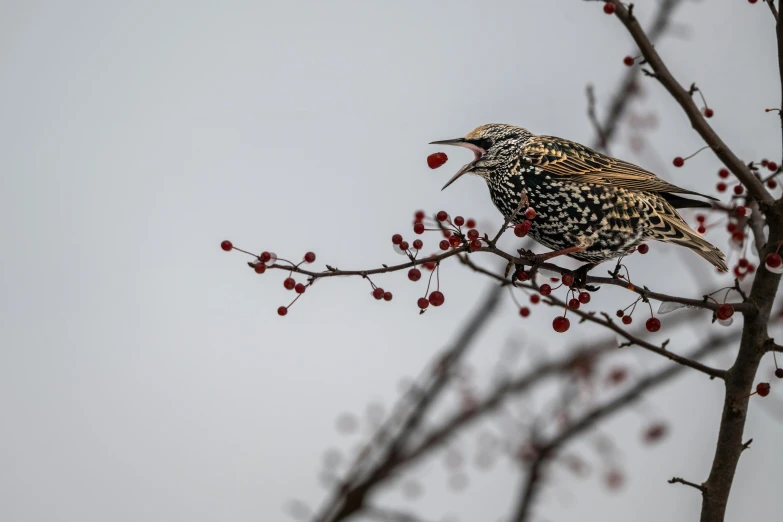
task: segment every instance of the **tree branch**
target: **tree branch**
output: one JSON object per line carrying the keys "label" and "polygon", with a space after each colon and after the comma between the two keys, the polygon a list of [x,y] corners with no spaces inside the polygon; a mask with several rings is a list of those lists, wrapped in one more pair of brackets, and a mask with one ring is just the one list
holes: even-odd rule
{"label": "tree branch", "polygon": [[649,38],[636,19],[620,0],[608,0],[616,6],[615,13],[625,26],[639,47],[646,60],[653,69],[655,76],[681,106],[690,120],[693,127],[710,147],[729,170],[746,186],[748,190],[759,203],[764,214],[774,201],[761,182],[748,167],[733,152],[721,139],[706,121],[698,107],[693,100],[689,91],[682,87],[672,75],[655,49]]}
{"label": "tree branch", "polygon": [[679,477],[673,477],[672,479],[668,480],[668,483],[671,484],[679,483],[682,484],[695,488],[700,491],[703,492],[704,490],[703,486],[698,484],[693,483]]}
{"label": "tree branch", "polygon": [[[701,363],[668,351],[664,346],[657,346],[631,334],[619,326],[606,315],[604,319],[600,319],[592,313],[579,310],[573,310],[569,308],[569,312],[577,315],[584,320],[603,326],[622,336],[630,343],[667,358],[673,361],[701,372],[713,378],[725,379],[726,371],[709,367]],[[475,265],[470,259],[460,258],[462,262],[473,269],[511,285],[511,281],[499,275]],[[543,300],[547,304],[567,308],[567,303],[550,294]],[[538,286],[532,283],[521,285],[538,291]]]}
{"label": "tree branch", "polygon": [[381,508],[373,506],[368,506],[364,508],[363,513],[366,517],[383,522],[425,522],[424,519],[418,517],[410,513],[398,510],[387,508]]}
{"label": "tree branch", "polygon": [[[443,391],[450,377],[449,369],[455,365],[465,354],[483,327],[493,315],[500,301],[501,287],[493,285],[471,319],[464,326],[451,347],[440,356],[434,369],[429,376],[429,382],[416,391],[414,398],[416,399],[408,415],[401,421],[393,416],[379,432],[391,431],[391,424],[399,423],[400,427],[396,435],[390,438],[390,442],[380,456],[369,464],[365,465],[370,459],[360,457],[346,478],[337,488],[313,520],[323,522],[334,522],[342,520],[363,509],[367,495],[374,486],[389,474],[396,464],[400,450],[419,425],[426,412]],[[372,449],[371,443],[360,455]]]}
{"label": "tree branch", "polygon": [[769,7],[776,22],[777,23],[779,23],[779,18],[778,11],[775,6],[774,4],[774,0],[765,0],[765,2]]}
{"label": "tree branch", "polygon": [[[613,139],[621,119],[634,95],[638,91],[635,87],[641,68],[633,67],[628,69],[611,100],[606,117],[601,124],[596,117],[593,124],[597,131],[597,137],[594,141],[594,148],[606,149]],[[683,0],[662,0],[647,33],[651,42],[655,42],[669,27],[674,10],[681,4]]]}
{"label": "tree branch", "polygon": [[[601,406],[595,408],[548,441],[540,446],[537,455],[530,468],[523,483],[522,492],[517,506],[511,519],[515,522],[522,522],[528,520],[532,506],[540,489],[542,468],[548,460],[554,456],[562,447],[577,435],[590,428],[602,419],[619,411],[625,406],[640,399],[645,391],[671,379],[677,375],[683,370],[683,366],[670,366],[665,369],[651,375],[639,381],[630,389],[614,399]],[[689,359],[699,359],[719,349],[739,337],[738,332],[731,332],[719,337],[710,338],[690,354]]]}

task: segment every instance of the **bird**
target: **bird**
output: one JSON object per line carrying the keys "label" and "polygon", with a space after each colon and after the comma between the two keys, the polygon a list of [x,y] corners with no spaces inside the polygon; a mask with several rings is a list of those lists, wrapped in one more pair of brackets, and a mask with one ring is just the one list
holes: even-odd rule
{"label": "bird", "polygon": [[625,255],[646,241],[670,243],[688,248],[723,272],[728,271],[724,253],[692,229],[676,210],[686,208],[712,208],[711,203],[685,196],[697,196],[712,200],[716,198],[676,186],[637,165],[603,154],[579,143],[553,136],[536,135],[524,128],[507,124],[492,123],[479,126],[461,138],[430,142],[436,145],[452,145],[466,148],[474,153],[474,160],[465,165],[444,185],[443,190],[465,174],[477,175],[486,181],[493,204],[506,218],[514,216],[510,223],[518,224],[526,220],[525,211],[518,212],[525,203],[536,211],[527,235],[553,252],[537,255],[537,263],[562,254],[586,263],[578,271],[583,277],[599,263]]}

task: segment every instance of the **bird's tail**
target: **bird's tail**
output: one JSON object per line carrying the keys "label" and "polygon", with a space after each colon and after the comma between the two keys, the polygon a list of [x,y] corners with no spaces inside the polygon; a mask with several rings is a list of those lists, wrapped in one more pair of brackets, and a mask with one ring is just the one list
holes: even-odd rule
{"label": "bird's tail", "polygon": [[712,264],[722,272],[728,271],[724,253],[690,228],[674,209],[671,209],[671,213],[658,214],[662,219],[662,224],[654,229],[653,233],[656,240],[673,243],[690,249],[703,258]]}

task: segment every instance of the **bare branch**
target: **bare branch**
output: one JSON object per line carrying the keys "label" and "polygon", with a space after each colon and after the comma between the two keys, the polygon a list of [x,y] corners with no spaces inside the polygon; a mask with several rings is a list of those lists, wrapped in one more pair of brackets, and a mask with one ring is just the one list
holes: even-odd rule
{"label": "bare branch", "polygon": [[[725,379],[726,371],[709,367],[701,363],[668,351],[665,346],[657,346],[633,335],[619,326],[608,317],[601,319],[592,313],[579,310],[568,309],[570,313],[577,315],[584,320],[604,326],[628,340],[630,344],[634,344],[673,361],[701,372],[713,378]],[[463,263],[475,270],[490,276],[507,284],[512,284],[510,280],[479,267],[466,258],[460,258]],[[548,304],[558,306],[562,308],[567,308],[567,303],[550,294],[542,301]],[[538,290],[538,286],[531,282],[520,286]]]}
{"label": "bare branch", "polygon": [[364,508],[363,513],[366,517],[382,522],[426,522],[421,518],[410,513],[398,510],[387,508],[381,508],[373,506],[368,506]]}
{"label": "bare branch", "polygon": [[[419,425],[425,414],[444,389],[450,377],[449,369],[455,365],[465,354],[482,329],[493,315],[500,300],[501,287],[493,285],[471,319],[467,321],[451,347],[438,357],[435,369],[430,375],[429,382],[421,386],[414,395],[416,399],[409,413],[401,422],[394,417],[387,422],[390,424],[399,423],[400,427],[390,441],[383,453],[369,465],[362,465],[370,459],[359,459],[345,478],[312,521],[331,522],[343,520],[364,508],[365,500],[371,489],[389,474],[396,465],[401,448]],[[391,430],[387,425],[383,430]]]}
{"label": "bare branch", "polygon": [[777,23],[779,23],[779,18],[778,11],[774,4],[774,0],[765,0],[771,11],[776,22]]}
{"label": "bare branch", "polygon": [[[636,87],[640,70],[637,66],[628,69],[615,93],[612,97],[606,116],[602,124],[596,126],[604,131],[602,137],[600,133],[594,143],[594,148],[607,148],[601,145],[604,141],[607,147],[613,139],[621,119],[638,89]],[[669,28],[674,10],[681,4],[683,0],[662,0],[647,34],[651,42],[655,42]]]}
{"label": "bare branch", "polygon": [[[633,387],[616,398],[602,405],[595,408],[545,443],[540,446],[537,455],[530,468],[523,483],[522,493],[517,506],[511,520],[518,522],[526,521],[530,515],[530,511],[539,491],[541,483],[540,477],[543,465],[559,451],[562,447],[576,436],[595,425],[598,421],[619,411],[625,406],[640,399],[644,392],[671,379],[676,376],[683,370],[683,366],[671,366],[651,375],[637,382]],[[689,359],[699,359],[725,346],[739,337],[738,332],[731,332],[719,337],[714,337],[707,340],[689,355]]]}
{"label": "bare branch", "polygon": [[672,479],[668,480],[668,483],[671,484],[679,483],[682,484],[695,488],[698,490],[703,492],[704,490],[703,486],[688,481],[679,477],[673,477]]}
{"label": "bare branch", "polygon": [[749,168],[733,152],[721,139],[706,121],[698,107],[694,102],[690,94],[673,76],[655,49],[649,38],[636,19],[620,0],[608,0],[616,6],[615,13],[625,26],[639,47],[646,60],[653,69],[655,76],[681,106],[690,120],[693,127],[710,147],[724,164],[747,188],[760,205],[764,214],[775,201],[761,182]]}

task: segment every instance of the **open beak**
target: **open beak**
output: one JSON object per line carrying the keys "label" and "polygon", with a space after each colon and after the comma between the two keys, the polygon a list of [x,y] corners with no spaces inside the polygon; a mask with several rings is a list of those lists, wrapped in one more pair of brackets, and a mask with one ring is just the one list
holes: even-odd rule
{"label": "open beak", "polygon": [[475,157],[473,161],[463,166],[442,188],[443,190],[453,183],[460,177],[471,170],[475,165],[477,161],[481,158],[485,151],[479,147],[467,141],[463,138],[457,138],[455,139],[443,140],[430,142],[430,144],[441,145],[446,145],[461,146],[473,151]]}

